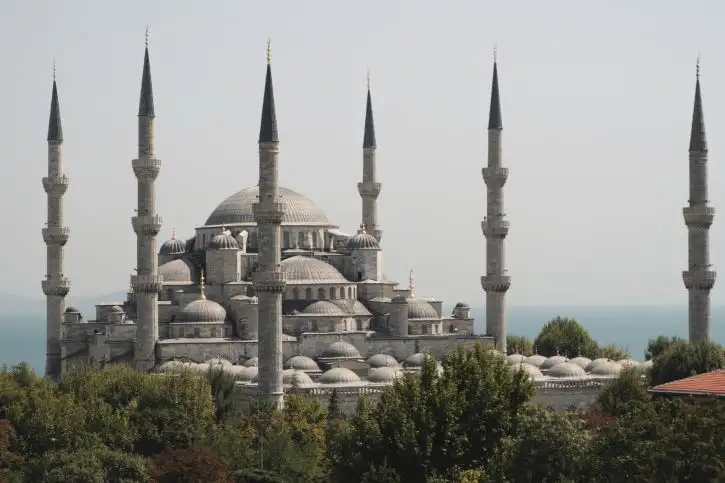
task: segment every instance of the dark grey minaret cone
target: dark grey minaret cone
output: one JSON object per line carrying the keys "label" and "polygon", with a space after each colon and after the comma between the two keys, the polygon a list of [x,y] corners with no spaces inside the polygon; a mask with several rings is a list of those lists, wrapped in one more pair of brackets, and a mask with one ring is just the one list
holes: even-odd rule
{"label": "dark grey minaret cone", "polygon": [[284,216],[284,209],[279,200],[279,169],[278,162],[279,146],[269,50],[259,137],[259,201],[252,206],[257,227],[259,244],[258,269],[253,274],[253,283],[258,299],[258,342],[259,372],[258,395],[274,407],[281,408],[284,402],[283,386],[282,347],[282,297],[286,284],[284,275],[281,271],[281,248],[280,225]]}
{"label": "dark grey minaret cone", "polygon": [[64,247],[69,238],[70,230],[64,224],[63,196],[68,189],[68,180],[63,171],[61,147],[63,139],[57,84],[54,77],[52,90],[47,140],[48,144],[48,175],[41,180],[47,196],[47,224],[42,230],[42,235],[47,248],[47,260],[46,277],[42,281],[42,290],[46,297],[46,357],[45,376],[55,379],[62,373],[61,352],[61,327],[65,306],[65,299],[70,289],[70,282],[64,273]]}
{"label": "dark grey minaret cone", "polygon": [[366,229],[366,231],[372,235],[380,242],[382,238],[382,231],[379,226],[377,215],[377,199],[382,189],[381,183],[377,182],[376,171],[376,148],[377,150],[372,104],[370,83],[368,78],[366,108],[363,141],[363,165],[362,182],[358,183],[358,191],[361,197],[362,203],[362,222]]}
{"label": "dark grey minaret cone", "polygon": [[689,151],[689,204],[682,211],[688,231],[688,269],[683,272],[683,282],[688,291],[688,318],[689,338],[691,342],[710,340],[711,334],[710,324],[711,314],[710,292],[716,280],[716,273],[711,267],[709,253],[709,230],[714,218],[714,209],[709,205],[708,194],[707,162],[708,152],[704,121],[698,61]]}
{"label": "dark grey minaret cone", "polygon": [[487,187],[487,214],[481,225],[486,241],[486,273],[481,279],[482,287],[486,294],[486,334],[493,337],[497,350],[506,351],[507,324],[505,302],[505,296],[510,286],[510,277],[505,267],[505,240],[510,226],[505,216],[503,189],[508,177],[508,169],[502,166],[502,124],[497,63],[494,59],[488,130],[488,166],[482,169],[482,175]]}
{"label": "dark grey minaret cone", "polygon": [[156,250],[156,237],[160,230],[162,221],[156,210],[155,181],[160,171],[161,163],[156,157],[154,127],[155,113],[148,46],[145,48],[138,116],[138,157],[131,162],[137,181],[137,204],[136,215],[132,217],[132,225],[137,238],[137,251],[136,274],[131,276],[137,315],[136,339],[134,350],[134,364],[138,371],[146,371],[154,367],[156,360],[155,348],[158,337],[158,294],[162,287],[162,280],[158,273]]}

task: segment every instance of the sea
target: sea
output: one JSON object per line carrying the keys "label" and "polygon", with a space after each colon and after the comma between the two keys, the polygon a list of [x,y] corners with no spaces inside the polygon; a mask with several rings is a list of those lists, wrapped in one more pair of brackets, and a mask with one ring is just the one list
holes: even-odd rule
{"label": "sea", "polygon": [[[647,307],[643,306],[629,307],[576,307],[508,307],[508,334],[534,338],[546,322],[557,316],[576,318],[601,345],[614,344],[628,351],[630,357],[636,360],[642,360],[649,340],[659,335],[687,337],[687,309],[683,307]],[[24,361],[40,373],[44,370],[45,346],[45,314],[36,312],[30,313],[0,313],[0,364],[14,365]],[[714,341],[725,345],[725,326],[717,321],[725,321],[725,307],[714,307],[712,313],[712,337]],[[482,333],[485,326],[485,309],[473,309],[477,333]]]}

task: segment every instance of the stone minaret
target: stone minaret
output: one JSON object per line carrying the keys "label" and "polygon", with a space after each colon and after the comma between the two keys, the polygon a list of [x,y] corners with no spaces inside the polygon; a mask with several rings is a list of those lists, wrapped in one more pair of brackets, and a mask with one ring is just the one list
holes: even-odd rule
{"label": "stone minaret", "polygon": [[379,243],[382,237],[382,231],[379,229],[377,217],[377,200],[382,188],[380,183],[376,182],[376,142],[371,95],[371,88],[370,75],[368,72],[367,97],[363,144],[363,173],[362,182],[358,183],[358,190],[362,200],[362,223],[366,226],[366,231],[375,237]]}
{"label": "stone minaret", "polygon": [[253,283],[258,299],[258,319],[259,395],[275,407],[283,407],[282,353],[282,295],[286,285],[284,275],[281,271],[281,258],[280,227],[284,214],[283,206],[279,200],[279,170],[278,161],[279,145],[272,80],[270,47],[268,42],[267,53],[267,66],[259,140],[259,201],[253,205],[253,210],[259,239],[258,268],[253,274]]}
{"label": "stone minaret", "polygon": [[486,293],[486,334],[494,337],[496,348],[501,351],[506,352],[506,343],[507,327],[505,309],[505,296],[510,286],[510,279],[505,268],[504,242],[509,230],[509,224],[504,213],[503,188],[508,176],[508,168],[502,167],[502,147],[501,143],[502,125],[496,57],[494,52],[494,64],[488,128],[488,166],[482,169],[483,178],[487,187],[487,214],[481,226],[486,240],[486,275],[481,278],[482,287]]}
{"label": "stone minaret", "polygon": [[47,247],[47,270],[46,277],[42,282],[42,289],[47,298],[46,359],[45,376],[51,378],[57,378],[61,371],[61,325],[65,304],[65,299],[70,289],[70,280],[64,276],[64,246],[68,241],[70,230],[64,225],[63,212],[63,196],[67,189],[69,181],[63,171],[61,151],[63,136],[55,73],[54,69],[48,133],[47,137],[48,147],[48,175],[42,179],[44,189],[47,194],[47,226],[42,229],[42,235]]}
{"label": "stone minaret", "polygon": [[136,216],[132,216],[132,225],[137,237],[137,274],[133,276],[131,281],[135,295],[137,311],[137,320],[136,339],[134,351],[134,363],[138,371],[145,371],[155,366],[155,345],[158,338],[158,294],[161,289],[162,281],[157,271],[156,237],[160,230],[162,221],[156,211],[155,181],[160,171],[160,161],[155,156],[155,146],[154,123],[155,115],[148,47],[148,32],[147,32],[138,117],[138,158],[132,161],[133,170],[138,182],[137,189],[137,203]]}
{"label": "stone minaret", "polygon": [[683,272],[683,282],[689,293],[689,340],[693,342],[710,339],[710,291],[714,285],[716,277],[709,260],[709,230],[714,218],[714,210],[708,203],[707,156],[708,152],[703,113],[699,75],[699,60],[698,58],[693,116],[689,149],[689,206],[683,208],[684,221],[688,229],[688,270]]}

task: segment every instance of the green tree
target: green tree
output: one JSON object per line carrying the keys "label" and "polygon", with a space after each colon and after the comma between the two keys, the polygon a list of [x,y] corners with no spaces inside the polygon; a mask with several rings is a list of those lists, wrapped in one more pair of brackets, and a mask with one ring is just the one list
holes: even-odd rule
{"label": "green tree", "polygon": [[656,358],[667,350],[672,344],[677,343],[686,342],[685,340],[676,336],[667,337],[669,336],[660,335],[654,339],[650,339],[646,350],[645,351],[645,360],[650,360]]}
{"label": "green tree", "polygon": [[235,390],[236,381],[233,375],[220,369],[212,368],[207,372],[207,379],[211,388],[211,392],[214,405],[214,417],[217,422],[223,422],[233,414],[236,409]]}
{"label": "green tree", "polygon": [[573,319],[557,317],[544,325],[534,342],[536,348],[538,353],[544,356],[550,357],[558,354],[571,358],[581,355],[592,358],[596,357],[596,351],[598,347],[596,342],[580,323]]}
{"label": "green tree", "polygon": [[534,354],[534,344],[532,340],[528,338],[522,336],[509,335],[507,338],[507,354],[520,354],[528,357],[529,356]]}
{"label": "green tree", "polygon": [[672,343],[663,353],[655,357],[651,372],[651,385],[657,385],[725,367],[725,354],[722,347],[718,344],[708,341],[697,342],[693,343],[682,341]]}
{"label": "green tree", "polygon": [[142,483],[148,481],[148,467],[145,459],[119,451],[114,451],[100,447],[83,449],[76,451],[55,450],[45,453],[31,460],[26,471],[26,481],[49,483]]}
{"label": "green tree", "polygon": [[650,396],[647,390],[647,379],[635,368],[627,368],[622,370],[619,377],[607,383],[600,391],[597,397],[597,402],[600,408],[606,413],[613,416],[619,416],[632,408],[633,405],[650,401]]}
{"label": "green tree", "polygon": [[614,344],[609,344],[609,345],[597,347],[595,351],[595,358],[607,358],[615,361],[623,359],[630,357],[629,356],[628,352],[624,349]]}
{"label": "green tree", "polygon": [[182,449],[168,449],[155,456],[152,461],[152,480],[156,483],[233,483],[233,476],[226,461],[211,451],[193,448],[184,448]]}

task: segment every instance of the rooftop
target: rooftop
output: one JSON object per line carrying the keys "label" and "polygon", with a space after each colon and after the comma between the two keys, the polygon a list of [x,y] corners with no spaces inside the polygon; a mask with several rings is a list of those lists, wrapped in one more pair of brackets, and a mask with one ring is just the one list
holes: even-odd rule
{"label": "rooftop", "polygon": [[725,370],[716,370],[697,375],[655,386],[649,391],[658,394],[708,395],[715,396],[725,396]]}

